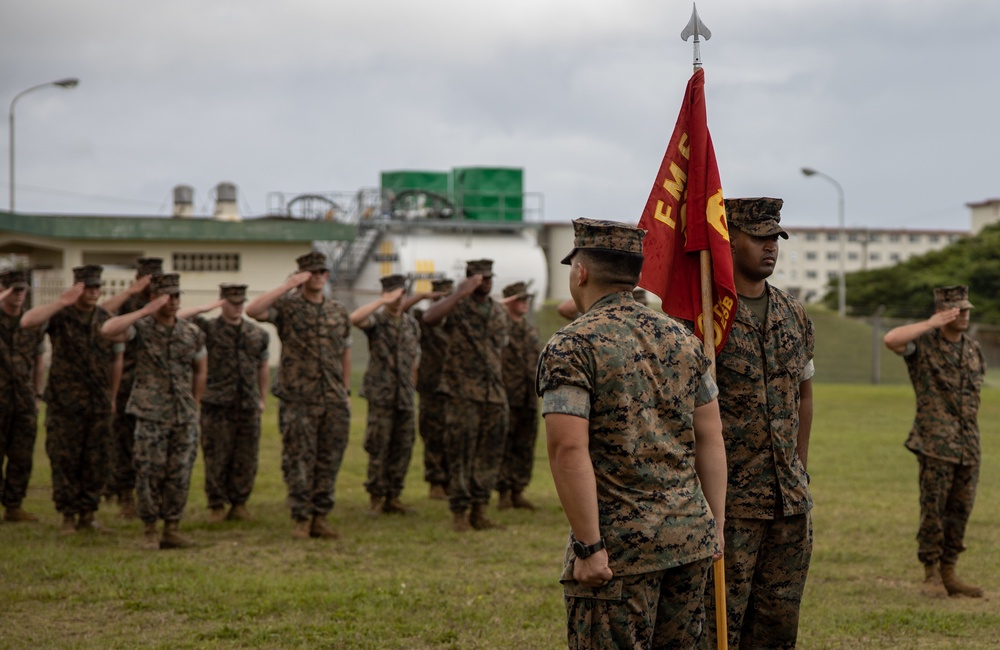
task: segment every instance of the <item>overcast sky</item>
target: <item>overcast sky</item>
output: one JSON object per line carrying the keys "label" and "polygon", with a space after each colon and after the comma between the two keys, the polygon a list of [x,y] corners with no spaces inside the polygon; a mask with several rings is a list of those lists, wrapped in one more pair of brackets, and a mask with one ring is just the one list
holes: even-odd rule
{"label": "overcast sky", "polygon": [[[345,192],[377,186],[383,169],[447,170],[459,166],[511,166],[524,168],[526,191],[543,193],[546,219],[561,221],[583,216],[636,222],[651,187],[691,74],[692,46],[678,37],[690,17],[692,2],[675,0],[283,0],[175,0],[153,3],[131,0],[7,0],[0,8],[0,101],[6,114],[14,95],[34,85],[69,77],[81,79],[77,89],[43,88],[22,97],[15,106],[17,211],[168,215],[173,185],[192,185],[197,213],[211,213],[213,187],[222,180],[237,184],[244,215],[264,214],[268,193]],[[969,203],[1000,196],[998,108],[1000,104],[1000,1],[985,0],[700,0],[698,10],[713,37],[702,44],[709,120],[726,197],[773,195],[784,198],[783,223],[794,226],[837,225],[837,193],[830,181],[800,174],[803,165],[823,171],[844,185],[848,226],[969,229]],[[2,164],[2,208],[8,205],[8,165]],[[10,138],[3,130],[4,159]]]}

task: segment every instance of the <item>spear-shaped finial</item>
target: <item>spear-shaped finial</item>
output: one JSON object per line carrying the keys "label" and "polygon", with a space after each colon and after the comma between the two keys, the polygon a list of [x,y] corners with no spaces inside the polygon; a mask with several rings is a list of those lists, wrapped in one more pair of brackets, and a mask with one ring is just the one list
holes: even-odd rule
{"label": "spear-shaped finial", "polygon": [[682,40],[687,41],[689,37],[693,36],[693,65],[696,70],[702,66],[700,51],[700,42],[699,37],[703,37],[707,42],[711,37],[711,32],[702,22],[697,12],[696,6],[693,2],[693,11],[690,21],[681,33]]}

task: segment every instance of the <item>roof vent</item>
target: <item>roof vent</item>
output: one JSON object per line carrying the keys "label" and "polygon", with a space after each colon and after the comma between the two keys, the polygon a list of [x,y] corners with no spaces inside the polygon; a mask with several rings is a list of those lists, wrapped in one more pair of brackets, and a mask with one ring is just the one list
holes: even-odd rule
{"label": "roof vent", "polygon": [[192,187],[187,185],[178,185],[173,188],[173,217],[178,218],[189,218],[193,216],[193,199],[194,191]]}
{"label": "roof vent", "polygon": [[240,221],[241,218],[238,212],[237,203],[237,188],[235,184],[228,182],[221,182],[215,187],[216,199],[214,218],[221,221]]}

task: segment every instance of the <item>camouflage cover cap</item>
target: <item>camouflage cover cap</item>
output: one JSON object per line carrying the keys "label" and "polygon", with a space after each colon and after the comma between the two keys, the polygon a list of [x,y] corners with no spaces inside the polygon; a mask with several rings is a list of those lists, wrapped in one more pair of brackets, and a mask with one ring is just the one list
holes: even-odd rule
{"label": "camouflage cover cap", "polygon": [[154,276],[150,286],[152,291],[160,294],[177,295],[181,294],[180,285],[180,275],[177,273],[168,273]]}
{"label": "camouflage cover cap", "polygon": [[319,271],[328,271],[326,256],[322,253],[317,251],[314,251],[295,258],[298,265],[298,271],[308,271],[312,272]]}
{"label": "camouflage cover cap", "polygon": [[516,295],[521,299],[529,299],[533,298],[534,294],[529,294],[528,290],[530,283],[521,282],[517,282],[504,287],[502,293],[505,298]]}
{"label": "camouflage cover cap", "polygon": [[573,221],[574,231],[574,247],[560,263],[568,265],[573,255],[580,249],[590,249],[605,250],[638,255],[642,255],[642,242],[646,232],[636,227],[615,221],[578,218]]}
{"label": "camouflage cover cap", "polygon": [[637,288],[633,290],[633,298],[639,303],[644,305],[648,305],[648,298],[647,291],[641,288]]}
{"label": "camouflage cover cap", "polygon": [[453,289],[454,281],[448,278],[438,278],[431,281],[432,292],[449,292]]}
{"label": "camouflage cover cap", "polygon": [[136,260],[137,277],[141,277],[153,275],[158,275],[163,273],[163,259],[158,257],[141,257]]}
{"label": "camouflage cover cap", "polygon": [[9,269],[0,274],[0,285],[6,288],[26,288],[29,286],[28,281],[28,271],[25,269]]}
{"label": "camouflage cover cap", "polygon": [[745,233],[758,237],[767,237],[777,235],[788,240],[788,235],[780,226],[780,211],[784,200],[777,198],[759,197],[750,198],[725,199],[724,204],[727,221],[730,227],[734,227]]}
{"label": "camouflage cover cap", "polygon": [[246,295],[247,285],[243,284],[227,283],[220,283],[220,298],[224,299],[234,304],[243,304],[246,300]]}
{"label": "camouflage cover cap", "polygon": [[72,268],[74,280],[74,284],[83,282],[86,287],[102,286],[101,275],[103,271],[103,267],[99,265],[89,264]]}
{"label": "camouflage cover cap", "polygon": [[968,290],[967,286],[954,285],[954,286],[939,287],[934,289],[934,300],[936,309],[941,310],[954,308],[965,309],[972,309],[973,305],[968,299]]}
{"label": "camouflage cover cap", "polygon": [[393,274],[391,275],[383,276],[380,280],[382,287],[382,292],[386,293],[405,287],[407,278],[404,274]]}
{"label": "camouflage cover cap", "polygon": [[485,278],[493,278],[493,260],[487,259],[482,259],[480,260],[471,260],[467,261],[466,275],[469,277],[476,275],[481,275]]}

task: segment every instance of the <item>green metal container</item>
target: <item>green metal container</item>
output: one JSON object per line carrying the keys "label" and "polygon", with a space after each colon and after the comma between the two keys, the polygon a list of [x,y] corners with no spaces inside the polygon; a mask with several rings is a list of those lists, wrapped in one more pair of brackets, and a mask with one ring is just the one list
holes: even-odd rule
{"label": "green metal container", "polygon": [[448,172],[409,170],[401,170],[397,171],[381,171],[381,187],[383,191],[388,190],[396,194],[405,190],[422,190],[444,196],[448,196],[450,176]]}
{"label": "green metal container", "polygon": [[457,167],[451,171],[449,192],[459,214],[467,219],[479,221],[523,221],[524,206],[523,201],[523,168]]}

